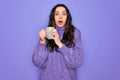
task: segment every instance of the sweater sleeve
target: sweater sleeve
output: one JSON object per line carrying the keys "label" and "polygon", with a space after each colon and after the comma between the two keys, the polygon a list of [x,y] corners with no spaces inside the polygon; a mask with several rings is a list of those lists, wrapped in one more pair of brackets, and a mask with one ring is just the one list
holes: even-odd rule
{"label": "sweater sleeve", "polygon": [[46,66],[48,54],[45,48],[45,44],[40,44],[38,41],[37,47],[35,47],[32,57],[32,61],[34,65],[40,68],[44,68]]}
{"label": "sweater sleeve", "polygon": [[63,44],[63,46],[62,47],[58,49],[63,56],[64,58],[64,60],[63,60],[68,68],[73,69],[79,67],[81,65],[83,57],[83,51],[81,41],[81,35],[79,30],[77,29],[76,29],[74,34],[75,38],[75,46],[71,48],[69,48]]}

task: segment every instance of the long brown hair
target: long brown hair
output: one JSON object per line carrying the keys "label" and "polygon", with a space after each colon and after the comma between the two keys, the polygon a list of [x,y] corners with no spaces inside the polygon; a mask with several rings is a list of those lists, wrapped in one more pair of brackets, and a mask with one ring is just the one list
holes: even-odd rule
{"label": "long brown hair", "polygon": [[[74,41],[74,34],[75,28],[72,23],[72,18],[68,8],[63,4],[57,4],[54,8],[53,6],[53,10],[52,8],[50,15],[49,16],[49,22],[48,26],[51,26],[56,27],[54,16],[55,14],[55,9],[58,7],[64,7],[67,13],[67,19],[65,25],[64,24],[65,30],[63,36],[63,40],[62,38],[61,42],[68,47],[74,47],[75,46]],[[58,50],[58,46],[55,44],[54,40],[47,40],[47,45],[46,46],[49,51],[52,52],[55,50],[56,51],[58,51],[57,48]]]}

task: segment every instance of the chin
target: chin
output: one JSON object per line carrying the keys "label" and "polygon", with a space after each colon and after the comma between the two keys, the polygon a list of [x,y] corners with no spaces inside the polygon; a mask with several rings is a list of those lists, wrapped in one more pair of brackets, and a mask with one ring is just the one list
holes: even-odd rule
{"label": "chin", "polygon": [[63,27],[65,25],[56,25],[59,27]]}
{"label": "chin", "polygon": [[64,27],[62,26],[57,26],[60,27]]}

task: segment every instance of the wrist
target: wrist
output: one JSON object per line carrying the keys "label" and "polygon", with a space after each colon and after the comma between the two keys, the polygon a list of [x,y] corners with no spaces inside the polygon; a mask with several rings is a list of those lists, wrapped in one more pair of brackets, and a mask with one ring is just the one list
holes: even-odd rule
{"label": "wrist", "polygon": [[46,43],[46,39],[41,39],[40,37],[40,43],[42,44]]}
{"label": "wrist", "polygon": [[58,42],[58,46],[60,49],[63,45],[63,44],[60,40],[60,42]]}

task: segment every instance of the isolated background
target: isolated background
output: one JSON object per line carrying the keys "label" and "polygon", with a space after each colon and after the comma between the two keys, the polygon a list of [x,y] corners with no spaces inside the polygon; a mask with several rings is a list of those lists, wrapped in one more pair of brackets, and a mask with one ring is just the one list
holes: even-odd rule
{"label": "isolated background", "polygon": [[82,35],[82,39],[84,50],[84,61],[83,65],[79,68],[78,69],[78,80],[120,80],[120,5],[119,7],[120,2],[116,0],[65,0],[33,0],[0,0],[0,80],[38,80],[39,78],[39,69],[33,65],[32,61],[32,57],[33,51],[37,43],[38,39],[38,33],[40,29],[46,26],[47,26],[49,14],[54,5],[58,3],[64,3],[69,9],[73,18],[73,23],[76,27],[80,29]]}

